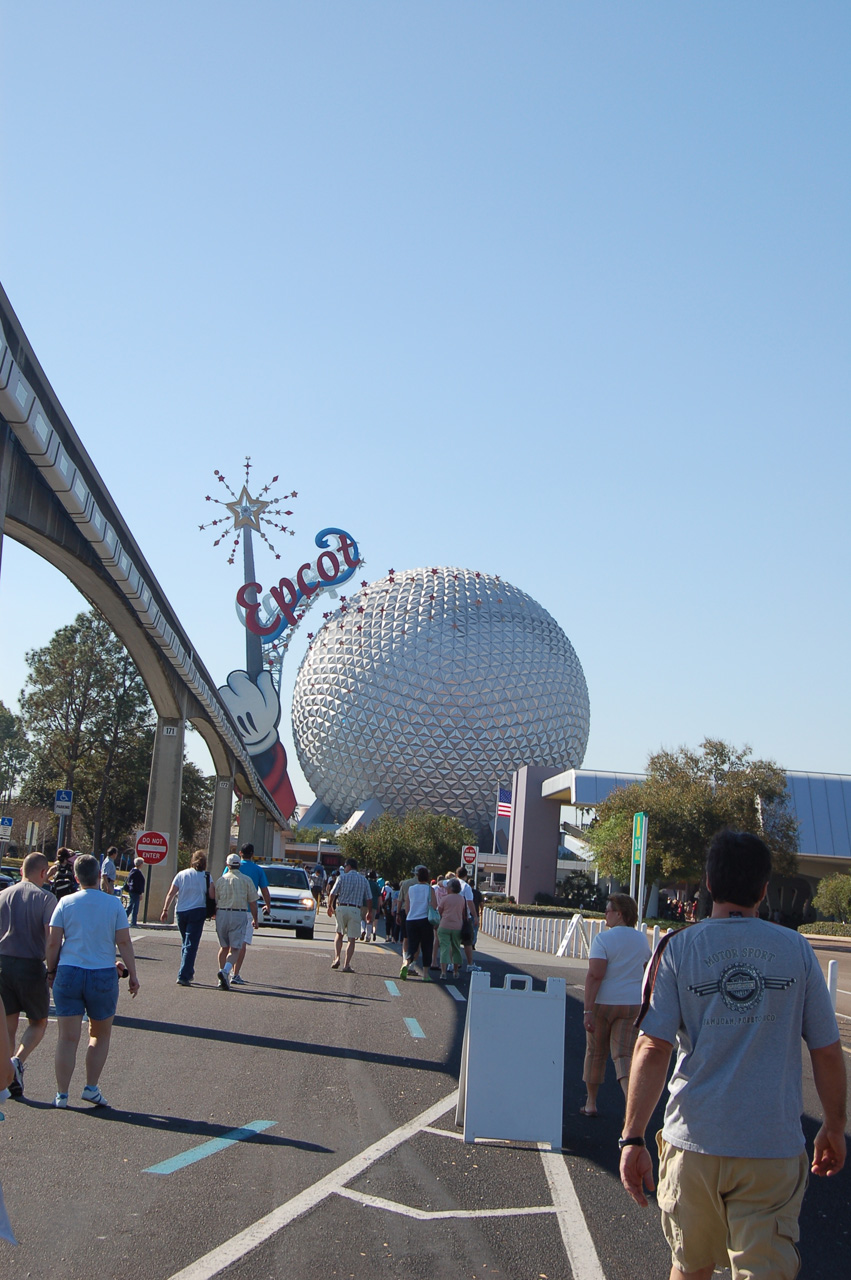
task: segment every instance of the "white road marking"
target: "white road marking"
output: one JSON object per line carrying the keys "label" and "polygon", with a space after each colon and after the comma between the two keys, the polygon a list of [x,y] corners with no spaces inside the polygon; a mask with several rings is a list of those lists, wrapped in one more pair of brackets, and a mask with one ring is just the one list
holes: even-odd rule
{"label": "white road marking", "polygon": [[169,1280],[209,1280],[263,1244],[274,1235],[342,1187],[456,1105],[459,1091],[454,1090],[451,1094],[381,1139],[314,1184],[212,1251],[172,1276]]}
{"label": "white road marking", "polygon": [[[463,1142],[464,1140],[464,1135],[462,1131],[450,1131],[428,1125],[423,1127],[423,1132],[427,1132],[437,1136],[449,1138]],[[475,1144],[477,1146],[485,1145],[489,1144],[509,1147],[513,1145],[513,1140],[505,1139],[477,1138]]]}
{"label": "white road marking", "polygon": [[466,1002],[466,997],[457,988],[448,985],[446,989],[453,998],[458,1002]]}
{"label": "white road marking", "polygon": [[521,1216],[559,1213],[559,1208],[554,1205],[534,1206],[518,1208],[503,1208],[476,1210],[467,1209],[430,1211],[418,1209],[378,1197],[354,1191],[347,1188],[341,1188],[335,1194],[347,1198],[364,1207],[370,1207],[392,1212],[421,1221],[432,1221],[442,1219],[465,1219]]}
{"label": "white road marking", "polygon": [[562,1152],[549,1150],[546,1144],[539,1144],[539,1149],[548,1183],[553,1197],[554,1206],[564,1206],[557,1209],[557,1218],[566,1252],[570,1263],[573,1280],[605,1280],[605,1276]]}

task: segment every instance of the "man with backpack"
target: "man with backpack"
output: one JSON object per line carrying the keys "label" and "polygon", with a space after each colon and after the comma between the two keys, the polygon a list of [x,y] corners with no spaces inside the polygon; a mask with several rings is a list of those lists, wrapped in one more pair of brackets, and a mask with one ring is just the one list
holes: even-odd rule
{"label": "man with backpack", "polygon": [[57,862],[48,870],[45,887],[52,891],[58,900],[77,891],[79,887],[73,870],[74,864],[72,850],[66,847],[60,847],[57,852]]}

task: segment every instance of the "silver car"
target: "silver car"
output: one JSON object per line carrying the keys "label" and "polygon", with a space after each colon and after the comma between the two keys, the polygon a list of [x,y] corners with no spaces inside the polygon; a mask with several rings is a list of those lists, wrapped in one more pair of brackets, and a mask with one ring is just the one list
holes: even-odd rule
{"label": "silver car", "polygon": [[275,864],[263,864],[262,868],[267,878],[271,903],[269,915],[258,913],[259,924],[294,929],[296,938],[313,939],[316,911],[316,901],[311,891],[307,874],[303,867]]}

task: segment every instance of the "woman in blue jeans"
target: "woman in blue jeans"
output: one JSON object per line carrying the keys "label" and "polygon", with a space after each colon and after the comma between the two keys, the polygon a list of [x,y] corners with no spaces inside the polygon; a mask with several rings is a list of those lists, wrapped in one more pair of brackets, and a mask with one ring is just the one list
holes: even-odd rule
{"label": "woman in blue jeans", "polygon": [[121,970],[129,979],[129,991],[134,998],[139,988],[129,924],[119,897],[101,892],[98,860],[90,855],[80,855],[75,862],[75,873],[80,885],[79,892],[66,896],[58,903],[51,918],[45,958],[48,981],[52,988],[58,1023],[55,1065],[57,1088],[54,1106],[67,1109],[69,1087],[75,1066],[84,1012],[89,1018],[89,1042],[86,1055],[86,1084],[81,1097],[99,1107],[108,1105],[98,1083],[108,1055],[112,1025],[118,999],[119,971],[116,961],[116,946],[121,956]]}
{"label": "woman in blue jeans", "polygon": [[166,923],[171,903],[177,898],[176,919],[183,943],[180,969],[177,978],[177,985],[190,986],[194,977],[195,961],[206,917],[206,902],[208,898],[215,901],[215,886],[211,877],[206,874],[207,853],[198,849],[192,856],[189,869],[179,872],[175,877],[166,897],[160,920]]}

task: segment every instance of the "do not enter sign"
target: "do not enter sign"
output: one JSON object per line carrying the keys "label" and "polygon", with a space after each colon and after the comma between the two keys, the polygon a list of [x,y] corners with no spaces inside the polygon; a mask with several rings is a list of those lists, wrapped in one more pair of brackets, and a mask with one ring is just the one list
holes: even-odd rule
{"label": "do not enter sign", "polygon": [[466,845],[462,847],[462,861],[467,865],[473,865],[477,859],[479,850],[477,846]]}
{"label": "do not enter sign", "polygon": [[169,849],[168,833],[153,831],[147,831],[142,833],[137,837],[135,847],[136,856],[141,857],[147,864],[155,864],[161,862],[167,857]]}

